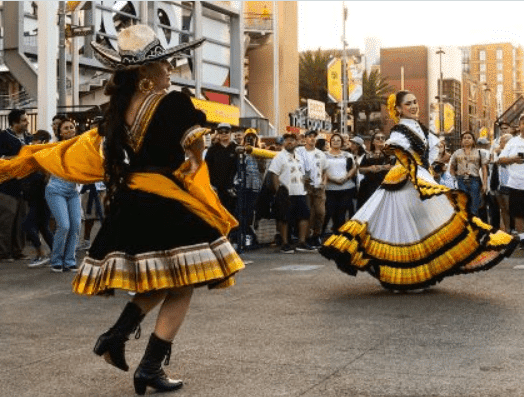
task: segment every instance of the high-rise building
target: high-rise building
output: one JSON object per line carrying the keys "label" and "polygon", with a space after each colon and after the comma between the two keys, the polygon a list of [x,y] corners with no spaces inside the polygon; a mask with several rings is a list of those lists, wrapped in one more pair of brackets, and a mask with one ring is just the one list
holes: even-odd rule
{"label": "high-rise building", "polygon": [[489,44],[475,45],[471,46],[468,56],[469,60],[469,65],[465,62],[463,64],[469,66],[469,72],[474,80],[483,85],[493,93],[496,102],[491,104],[493,111],[497,116],[501,114],[518,99],[519,96],[524,94],[524,73],[523,68],[524,52],[521,46],[515,46],[510,43],[498,43],[496,44]]}

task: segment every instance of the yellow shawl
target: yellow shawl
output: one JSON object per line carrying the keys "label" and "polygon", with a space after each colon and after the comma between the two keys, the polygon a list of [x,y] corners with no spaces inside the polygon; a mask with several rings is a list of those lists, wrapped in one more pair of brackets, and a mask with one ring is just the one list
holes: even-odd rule
{"label": "yellow shawl", "polygon": [[[17,157],[10,160],[0,160],[0,183],[13,178],[23,178],[36,171],[42,170],[69,181],[84,184],[88,184],[104,180],[104,173],[102,151],[103,138],[99,135],[97,129],[92,129],[79,136],[69,140],[50,144],[24,146]],[[174,174],[184,187],[183,189],[170,179],[160,174],[144,173],[135,173],[131,175],[129,187],[179,201],[189,210],[194,213],[226,236],[232,228],[238,225],[237,221],[221,204],[209,181],[209,174],[205,161],[195,173],[187,175],[183,172],[189,168],[189,162],[185,161]]]}

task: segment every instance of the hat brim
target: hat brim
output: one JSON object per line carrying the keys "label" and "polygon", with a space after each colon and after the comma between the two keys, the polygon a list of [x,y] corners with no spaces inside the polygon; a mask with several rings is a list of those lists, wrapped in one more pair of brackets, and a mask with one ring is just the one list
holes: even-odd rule
{"label": "hat brim", "polygon": [[202,38],[190,41],[167,49],[161,53],[149,56],[144,60],[135,62],[131,64],[127,63],[123,65],[122,59],[118,52],[92,40],[91,45],[94,51],[95,58],[110,69],[113,70],[129,66],[137,66],[153,62],[164,60],[171,60],[178,56],[183,57],[182,51],[193,49],[201,45],[205,42],[206,38]]}
{"label": "hat brim", "polygon": [[188,148],[190,146],[196,141],[203,136],[210,133],[211,131],[210,129],[203,127],[198,126],[194,126],[189,129],[185,132],[181,141],[181,143],[184,148]]}

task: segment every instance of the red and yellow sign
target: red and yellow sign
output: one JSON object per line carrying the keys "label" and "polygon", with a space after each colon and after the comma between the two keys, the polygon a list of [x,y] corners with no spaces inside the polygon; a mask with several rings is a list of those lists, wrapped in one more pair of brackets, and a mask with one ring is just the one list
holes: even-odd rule
{"label": "red and yellow sign", "polygon": [[239,124],[240,112],[239,108],[231,105],[227,105],[215,102],[197,99],[198,98],[191,98],[193,103],[196,108],[202,111],[206,114],[207,120],[208,122],[217,123],[222,123],[222,122],[231,124],[233,126],[238,126]]}

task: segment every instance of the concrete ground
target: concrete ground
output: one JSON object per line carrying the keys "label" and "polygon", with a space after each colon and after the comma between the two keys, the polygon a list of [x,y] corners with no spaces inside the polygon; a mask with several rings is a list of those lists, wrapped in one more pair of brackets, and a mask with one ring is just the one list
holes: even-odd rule
{"label": "concrete ground", "polygon": [[[519,251],[490,271],[448,278],[428,292],[419,294],[392,294],[382,289],[376,280],[363,273],[354,278],[342,273],[318,254],[279,254],[274,247],[242,253],[244,259],[253,262],[237,276],[238,286],[222,291],[197,290],[185,322],[175,341],[168,373],[185,381],[184,389],[167,395],[179,396],[250,397],[302,396],[307,397],[357,396],[382,397],[463,396],[524,396],[524,291],[523,251]],[[142,327],[142,339],[127,342],[127,359],[132,371],[125,373],[111,366],[91,352],[97,337],[113,324],[129,297],[120,291],[114,298],[87,298],[71,293],[72,273],[52,274],[48,268],[28,269],[27,262],[0,263],[0,396],[10,397],[71,396],[133,396],[132,375],[154,326],[155,312],[146,318]]]}

